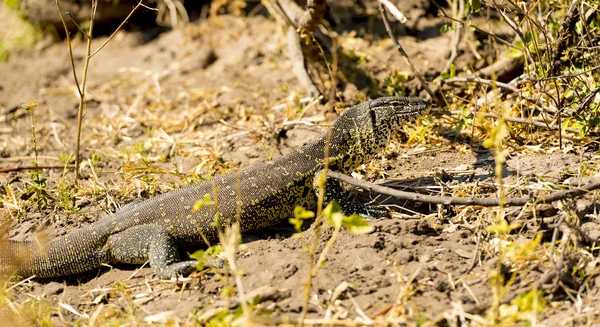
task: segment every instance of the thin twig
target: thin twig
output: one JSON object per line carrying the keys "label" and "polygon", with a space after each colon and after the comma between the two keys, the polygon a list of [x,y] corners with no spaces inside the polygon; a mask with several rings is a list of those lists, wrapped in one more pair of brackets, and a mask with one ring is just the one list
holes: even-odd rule
{"label": "thin twig", "polygon": [[[310,297],[310,293],[315,270],[314,271],[315,262],[314,262],[323,220],[322,214],[326,189],[326,177],[329,172],[329,160],[325,160],[321,174],[325,174],[318,182],[319,192],[317,200],[317,209],[316,218],[314,223],[315,227],[315,231],[308,252],[309,257],[307,271],[308,269],[308,275],[304,287],[303,307],[300,316],[300,326],[302,327],[308,313],[308,308]],[[331,140],[332,135],[331,128],[328,128],[327,131],[324,152],[324,157],[328,158],[329,156]]]}
{"label": "thin twig", "polygon": [[[494,207],[500,205],[500,199],[496,198],[455,197],[426,195],[422,194],[397,190],[360,180],[354,178],[337,172],[328,171],[326,175],[352,185],[371,191],[391,196],[398,199],[434,204]],[[581,187],[558,191],[543,195],[534,195],[510,198],[503,199],[503,206],[522,206],[531,201],[538,203],[550,203],[561,200],[581,196],[595,189],[600,189],[600,179],[591,179],[589,183]]]}
{"label": "thin twig", "polygon": [[460,82],[467,83],[473,82],[486,85],[492,86],[496,86],[499,88],[510,91],[514,93],[519,93],[520,90],[513,86],[506,83],[475,77],[466,77],[462,78],[458,77],[454,77],[456,78],[451,78],[442,80],[443,82],[448,83]]}
{"label": "thin twig", "polygon": [[71,21],[76,27],[82,35],[86,37],[87,40],[89,37],[89,36],[79,25],[75,20],[71,14],[70,12],[66,12],[66,13]]}
{"label": "thin twig", "polygon": [[465,5],[464,0],[455,0],[453,3],[453,8],[455,8],[456,1],[458,1],[458,13],[454,10],[457,15],[458,19],[454,20],[455,28],[453,40],[453,43],[451,47],[451,54],[444,67],[442,71],[447,72],[458,56],[458,48],[462,37],[462,33],[464,25],[461,21],[464,15],[464,9]]}
{"label": "thin twig", "polygon": [[76,139],[75,162],[75,175],[74,182],[76,186],[78,183],[80,159],[81,132],[83,117],[85,113],[84,112],[87,108],[86,93],[86,86],[90,59],[91,47],[93,36],[93,31],[94,23],[98,2],[98,0],[92,0],[92,4],[91,19],[90,19],[88,36],[86,46],[86,56],[84,60],[83,72],[80,93],[80,98],[77,117],[77,135]]}
{"label": "thin twig", "polygon": [[379,0],[379,3],[385,6],[385,7],[390,13],[392,15],[401,23],[404,24],[407,22],[407,18],[402,13],[395,5],[388,0]]}
{"label": "thin twig", "polygon": [[524,46],[523,47],[524,50],[528,60],[530,60],[534,70],[535,71],[537,72],[537,67],[534,62],[533,57],[529,48],[527,45],[527,41],[524,35],[517,24],[509,17],[505,14],[503,10],[502,10],[496,6],[495,7],[495,8],[499,14],[503,17],[506,22],[515,32],[521,40]]}
{"label": "thin twig", "polygon": [[541,78],[530,78],[528,77],[521,80],[525,81],[533,81],[537,82],[544,81],[560,79],[563,79],[575,77],[600,69],[600,65],[598,65],[576,73],[574,73],[552,76]]}
{"label": "thin twig", "polygon": [[[386,30],[389,36],[393,41],[398,51],[406,63],[410,68],[413,74],[418,78],[421,83],[421,85],[427,92],[431,98],[431,100],[437,102],[435,95],[431,89],[430,89],[422,75],[418,72],[409,59],[407,54],[396,38],[390,24],[389,20],[387,16],[387,11],[380,1],[379,7],[383,20]],[[390,5],[394,5],[390,3]]]}
{"label": "thin twig", "polygon": [[5,173],[10,172],[27,170],[44,169],[56,169],[73,168],[76,166],[72,164],[67,164],[65,165],[43,165],[21,166],[3,168],[0,168],[0,173]]}
{"label": "thin twig", "polygon": [[116,34],[124,25],[137,9],[141,6],[143,6],[148,9],[158,11],[156,8],[152,8],[144,5],[142,3],[143,0],[140,0],[138,4],[134,7],[128,15],[115,30],[108,38],[98,49],[88,56],[90,58],[97,54],[100,51],[109,43]]}
{"label": "thin twig", "polygon": [[476,245],[472,259],[471,263],[469,266],[469,267],[465,273],[465,275],[470,273],[476,266],[478,262],[480,257],[479,252],[480,245],[482,236],[481,237],[481,233],[480,232],[477,236],[477,241]]}
{"label": "thin twig", "polygon": [[66,34],[66,38],[69,51],[69,56],[71,64],[71,68],[72,72],[78,91],[80,95],[80,97],[82,93],[76,71],[73,52],[71,39],[70,35],[63,12],[60,6],[60,0],[56,0],[56,5]]}

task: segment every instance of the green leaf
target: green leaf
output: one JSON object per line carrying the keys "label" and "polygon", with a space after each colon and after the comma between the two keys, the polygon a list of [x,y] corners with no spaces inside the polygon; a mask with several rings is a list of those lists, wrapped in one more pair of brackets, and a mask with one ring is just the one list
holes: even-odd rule
{"label": "green leaf", "polygon": [[443,24],[440,28],[440,33],[442,33],[443,34],[448,32],[449,30],[450,32],[450,25],[448,24]]}
{"label": "green leaf", "polygon": [[535,312],[533,311],[541,312],[546,304],[543,294],[540,290],[534,289],[527,293],[519,294],[516,298],[511,301],[511,304],[516,305],[521,311],[530,312]]}
{"label": "green leaf", "polygon": [[338,202],[336,201],[331,201],[326,207],[323,211],[323,216],[326,220],[329,223],[336,228],[341,228],[344,217],[343,213],[341,212],[341,208]]}
{"label": "green leaf", "polygon": [[496,145],[496,146],[501,144],[504,139],[508,134],[508,128],[506,124],[504,123],[500,123],[499,125],[495,126],[492,130],[488,139],[487,139],[483,142],[483,146],[487,148],[490,148]]}
{"label": "green leaf", "polygon": [[314,218],[315,215],[314,212],[307,210],[300,206],[296,206],[294,210],[294,218],[290,218],[289,221],[294,227],[294,229],[298,232],[300,232],[304,220]]}
{"label": "green leaf", "polygon": [[315,215],[314,212],[307,210],[300,206],[296,206],[294,210],[294,216],[299,219],[309,219],[314,218]]}
{"label": "green leaf", "polygon": [[532,39],[532,33],[529,31],[527,31],[524,36],[525,42],[525,44],[527,44],[531,43]]}
{"label": "green leaf", "polygon": [[578,35],[582,35],[583,33],[583,24],[581,20],[578,20],[575,25],[575,30]]}
{"label": "green leaf", "polygon": [[205,250],[199,250],[191,254],[189,257],[198,261],[196,269],[199,271],[203,270],[207,265],[207,261],[216,258],[223,250],[220,245],[216,245],[209,247]]}
{"label": "green leaf", "polygon": [[456,69],[454,65],[455,64],[451,64],[449,70],[450,68],[450,77],[453,78],[456,76]]}
{"label": "green leaf", "polygon": [[349,231],[354,234],[364,234],[372,232],[374,229],[365,219],[358,215],[354,214],[344,218],[343,223],[344,227]]}

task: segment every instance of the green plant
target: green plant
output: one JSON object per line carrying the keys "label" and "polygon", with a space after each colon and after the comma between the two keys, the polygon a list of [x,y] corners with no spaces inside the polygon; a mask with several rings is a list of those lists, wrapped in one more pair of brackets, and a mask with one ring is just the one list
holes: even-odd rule
{"label": "green plant", "polygon": [[[49,204],[48,194],[46,190],[46,178],[43,178],[43,171],[39,169],[31,169],[30,176],[33,183],[27,187],[24,194],[27,194],[36,207],[41,208],[45,207]],[[30,115],[31,127],[31,144],[30,149],[34,154],[34,160],[31,164],[36,168],[38,165],[38,156],[34,110],[38,105],[37,101],[30,101],[22,105],[22,108],[26,110]]]}

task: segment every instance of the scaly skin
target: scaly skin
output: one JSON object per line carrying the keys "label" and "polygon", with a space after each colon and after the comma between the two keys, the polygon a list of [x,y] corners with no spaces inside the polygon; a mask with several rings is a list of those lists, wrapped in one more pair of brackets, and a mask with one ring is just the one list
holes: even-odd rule
{"label": "scaly skin", "polygon": [[[10,253],[27,258],[17,266],[17,275],[24,277],[35,276],[41,278],[49,278],[76,274],[99,268],[103,264],[119,262],[141,264],[149,259],[151,267],[159,278],[169,278],[187,274],[194,270],[196,262],[192,260],[181,261],[180,252],[198,249],[205,244],[205,239],[212,244],[218,242],[215,217],[218,210],[221,226],[233,222],[239,204],[239,218],[242,233],[273,226],[292,217],[295,206],[312,209],[316,207],[317,198],[313,180],[315,176],[323,167],[327,133],[320,138],[278,159],[231,173],[216,177],[209,181],[193,185],[125,206],[114,214],[49,242],[44,248],[33,255],[34,243],[9,241]],[[347,174],[383,150],[391,136],[398,130],[401,124],[424,112],[430,105],[421,99],[390,97],[378,99],[351,107],[338,118],[332,126],[329,148],[329,169]],[[356,213],[366,216],[373,215],[369,207],[355,201],[348,201],[346,195],[334,180],[327,180],[325,202],[336,199],[347,214]],[[196,212],[192,211],[194,204],[208,193],[215,204],[204,206]]]}

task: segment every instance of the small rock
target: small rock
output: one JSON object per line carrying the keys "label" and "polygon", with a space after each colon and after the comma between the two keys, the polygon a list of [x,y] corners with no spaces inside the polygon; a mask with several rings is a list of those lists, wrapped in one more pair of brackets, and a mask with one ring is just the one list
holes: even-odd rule
{"label": "small rock", "polygon": [[416,235],[424,235],[429,233],[433,231],[432,229],[426,221],[422,220],[417,220],[415,221],[411,221],[407,222],[407,231]]}
{"label": "small rock", "polygon": [[294,275],[298,270],[297,266],[293,264],[287,264],[286,267],[284,267],[282,274],[282,276],[285,278],[283,279],[287,279]]}
{"label": "small rock", "polygon": [[587,222],[582,224],[580,228],[581,228],[582,232],[584,233],[593,240],[598,240],[600,237],[600,224],[593,222]]}
{"label": "small rock", "polygon": [[576,203],[576,212],[577,216],[581,219],[585,218],[585,216],[593,212],[595,208],[596,204],[593,202],[589,200],[585,199],[578,199]]}
{"label": "small rock", "polygon": [[401,251],[396,258],[397,262],[401,265],[405,265],[409,262],[414,260],[414,256],[410,252],[406,251]]}

